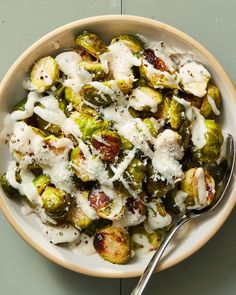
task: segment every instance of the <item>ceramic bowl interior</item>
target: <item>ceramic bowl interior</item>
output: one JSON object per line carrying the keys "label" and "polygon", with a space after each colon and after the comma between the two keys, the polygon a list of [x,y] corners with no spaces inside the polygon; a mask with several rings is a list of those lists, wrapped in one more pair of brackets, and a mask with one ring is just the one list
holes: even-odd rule
{"label": "ceramic bowl interior", "polygon": [[[155,40],[165,41],[171,46],[177,47],[183,50],[192,52],[208,69],[211,73],[214,81],[219,86],[223,99],[223,117],[222,122],[224,131],[231,133],[236,138],[236,98],[234,87],[232,83],[222,67],[209,52],[193,39],[181,32],[169,26],[150,19],[132,16],[120,16],[102,16],[85,19],[80,20],[62,27],[48,34],[35,43],[27,50],[23,54],[12,66],[2,81],[0,87],[0,127],[2,127],[4,114],[10,110],[14,104],[25,96],[25,92],[22,86],[22,80],[25,74],[37,59],[47,55],[54,55],[73,46],[75,37],[80,31],[87,30],[99,34],[104,40],[109,42],[113,36],[123,33],[141,34],[148,38]],[[84,256],[79,256],[69,250],[65,247],[55,246],[50,244],[37,223],[34,215],[24,216],[21,212],[19,204],[7,198],[0,188],[0,202],[1,208],[6,217],[20,235],[32,246],[43,255],[47,257],[51,260],[71,270],[94,276],[107,277],[133,277],[141,274],[147,264],[151,254],[133,259],[126,265],[113,265],[101,259],[98,255]],[[163,258],[160,269],[164,269],[173,265],[181,261],[195,252],[213,236],[227,218],[235,204],[236,196],[235,182],[233,180],[226,196],[223,202],[215,213],[205,218],[191,223],[180,232],[168,248],[166,253]],[[1,144],[0,173],[6,170],[9,157],[7,145]],[[57,48],[59,44],[61,48]]]}

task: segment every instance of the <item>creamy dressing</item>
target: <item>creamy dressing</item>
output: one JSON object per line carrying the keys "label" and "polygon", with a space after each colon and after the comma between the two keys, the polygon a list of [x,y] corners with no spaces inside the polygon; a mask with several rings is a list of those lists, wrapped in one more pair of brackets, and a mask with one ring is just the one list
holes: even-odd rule
{"label": "creamy dressing", "polygon": [[78,241],[80,234],[79,230],[70,225],[53,226],[44,224],[41,224],[42,227],[44,232],[45,232],[48,237],[49,241],[53,244],[72,243]]}
{"label": "creamy dressing", "polygon": [[214,114],[218,116],[220,115],[220,111],[219,111],[213,98],[209,95],[207,95],[207,99],[209,103]]}
{"label": "creamy dressing", "polygon": [[136,249],[135,252],[138,255],[144,255],[150,252],[153,248],[150,243],[147,236],[143,234],[135,233],[132,237],[133,242],[137,244],[142,247]]}
{"label": "creamy dressing", "polygon": [[175,207],[176,205],[179,209],[181,213],[184,213],[186,208],[185,203],[185,201],[188,196],[189,195],[185,192],[180,190],[176,193],[175,199],[174,197]]}
{"label": "creamy dressing", "polygon": [[112,73],[115,80],[126,80],[133,77],[131,70],[132,66],[139,66],[141,65],[141,61],[136,57],[135,57],[131,51],[128,46],[127,46],[121,42],[116,42],[108,46],[109,52],[104,53],[100,56],[100,60],[102,64],[103,68],[103,70],[107,73],[109,69],[110,69]]}
{"label": "creamy dressing", "polygon": [[146,219],[146,215],[144,215],[140,214],[138,210],[134,210],[136,211],[134,213],[129,211],[130,210],[126,209],[125,212],[124,216],[123,216],[115,222],[113,222],[113,226],[122,227],[126,228],[124,227],[135,226],[141,224]]}
{"label": "creamy dressing", "polygon": [[164,228],[171,224],[172,218],[167,212],[163,217],[157,210],[156,202],[150,202],[148,205],[148,216],[146,221],[148,226],[153,230],[158,230],[156,229]]}
{"label": "creamy dressing", "polygon": [[69,77],[63,81],[63,84],[68,87],[72,88],[72,90],[76,93],[78,93],[82,87],[84,85],[91,82],[92,80],[92,75],[78,64],[82,61],[81,57],[77,52],[71,51],[68,52],[64,52],[60,54],[55,58],[60,70],[66,75]]}
{"label": "creamy dressing", "polygon": [[152,162],[154,168],[157,173],[160,174],[160,178],[167,181],[169,183],[174,183],[182,179],[184,175],[183,174],[182,167],[178,161],[181,160],[184,154],[183,149],[178,142],[177,138],[177,134],[173,131],[169,129],[167,129],[158,135],[155,144],[155,153]]}
{"label": "creamy dressing", "polygon": [[179,72],[180,77],[182,86],[185,91],[199,97],[202,97],[206,94],[207,90],[206,92],[207,85],[211,77],[210,73],[209,73],[203,65],[192,61],[180,67]]}
{"label": "creamy dressing", "polygon": [[72,251],[78,255],[92,255],[96,253],[96,251],[93,245],[94,236],[90,237],[84,233],[82,233],[79,238],[79,239],[75,244],[71,246]]}

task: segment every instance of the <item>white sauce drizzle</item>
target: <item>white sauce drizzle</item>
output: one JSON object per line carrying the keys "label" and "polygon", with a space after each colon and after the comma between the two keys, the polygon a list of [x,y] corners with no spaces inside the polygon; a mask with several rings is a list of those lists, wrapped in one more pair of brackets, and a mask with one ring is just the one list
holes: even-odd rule
{"label": "white sauce drizzle", "polygon": [[49,240],[52,244],[56,244],[69,243],[75,242],[79,239],[80,233],[77,229],[70,225],[60,226],[52,226],[44,224],[41,224],[42,227],[44,232],[45,232],[49,239]]}
{"label": "white sauce drizzle", "polygon": [[207,99],[211,107],[214,114],[218,116],[220,115],[220,111],[219,111],[213,98],[209,95],[207,95]]}
{"label": "white sauce drizzle", "polygon": [[108,46],[109,51],[101,55],[100,56],[100,60],[102,64],[103,68],[103,69],[106,73],[110,69],[113,74],[114,79],[117,80],[126,80],[133,77],[131,70],[132,66],[140,66],[141,62],[138,58],[134,56],[129,47],[125,45],[121,42],[116,42]]}
{"label": "white sauce drizzle", "polygon": [[179,209],[181,213],[184,213],[185,211],[185,201],[188,196],[189,195],[185,192],[180,190],[176,193],[175,199],[174,197],[175,204]]}
{"label": "white sauce drizzle", "polygon": [[137,233],[132,236],[133,243],[134,242],[141,246],[141,247],[136,249],[135,252],[138,255],[142,255],[146,254],[152,250],[153,250],[153,248],[150,243],[146,235]]}
{"label": "white sauce drizzle", "polygon": [[155,230],[166,227],[167,226],[171,223],[172,219],[172,218],[167,212],[165,216],[163,216],[159,213],[157,209],[156,202],[151,202],[147,205],[149,206],[148,210],[147,225],[153,230]]}

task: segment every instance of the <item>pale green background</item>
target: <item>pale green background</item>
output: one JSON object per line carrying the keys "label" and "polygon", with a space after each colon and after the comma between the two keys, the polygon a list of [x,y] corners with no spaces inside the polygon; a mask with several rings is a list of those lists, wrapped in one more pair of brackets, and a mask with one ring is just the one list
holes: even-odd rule
{"label": "pale green background", "polygon": [[[235,18],[236,0],[172,0],[122,0],[94,0],[0,0],[0,59],[1,63],[0,70],[0,80],[14,60],[32,43],[46,33],[59,26],[80,18],[96,15],[107,14],[127,14],[140,15],[156,19],[170,24],[186,32],[206,46],[219,60],[229,73],[233,81],[236,82],[236,42],[235,38],[236,24]],[[0,295],[40,295],[109,294],[115,295],[120,294],[128,294],[138,279],[114,280],[92,278],[74,273],[57,266],[41,256],[26,244],[14,231],[0,212]],[[236,294],[236,237],[235,230],[236,226],[235,209],[227,222],[212,240],[197,253],[177,266],[153,276],[145,294],[205,295],[231,295]]]}

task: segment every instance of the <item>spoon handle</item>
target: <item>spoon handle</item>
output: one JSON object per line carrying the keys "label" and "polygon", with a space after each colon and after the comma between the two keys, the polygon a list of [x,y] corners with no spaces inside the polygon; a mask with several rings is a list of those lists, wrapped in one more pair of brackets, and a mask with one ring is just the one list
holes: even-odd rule
{"label": "spoon handle", "polygon": [[141,295],[147,284],[153,272],[157,266],[159,261],[163,254],[170,241],[175,234],[181,226],[190,220],[191,219],[186,216],[181,217],[176,224],[171,230],[163,241],[158,249],[155,253],[147,266],[138,283],[134,290],[132,291],[131,295]]}

